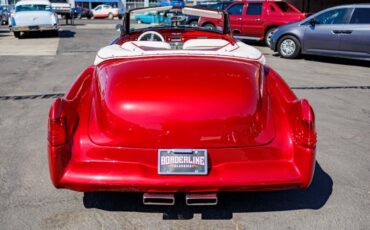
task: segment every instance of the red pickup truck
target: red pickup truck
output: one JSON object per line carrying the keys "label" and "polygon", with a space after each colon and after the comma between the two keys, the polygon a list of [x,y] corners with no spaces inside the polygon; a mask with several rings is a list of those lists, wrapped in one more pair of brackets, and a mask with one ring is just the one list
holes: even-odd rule
{"label": "red pickup truck", "polygon": [[[242,39],[253,40],[264,40],[269,47],[270,44],[270,39],[274,29],[278,26],[299,21],[305,18],[307,16],[289,3],[279,0],[275,1],[267,0],[243,0],[239,1],[235,1],[224,10],[229,14],[229,18],[234,37]],[[199,18],[198,25],[211,28],[215,28],[218,23],[216,20],[204,17]]]}

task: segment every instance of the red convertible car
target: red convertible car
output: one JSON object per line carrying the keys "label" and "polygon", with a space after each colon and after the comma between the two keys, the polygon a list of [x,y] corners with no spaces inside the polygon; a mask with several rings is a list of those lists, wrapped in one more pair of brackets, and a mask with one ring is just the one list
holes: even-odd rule
{"label": "red convertible car", "polygon": [[[314,173],[316,136],[313,111],[307,100],[297,98],[284,81],[275,71],[265,64],[264,56],[254,48],[234,39],[231,34],[227,15],[222,12],[192,8],[176,8],[166,6],[133,10],[126,14],[121,29],[121,35],[113,44],[103,48],[97,53],[95,62],[81,73],[63,98],[58,98],[50,108],[48,127],[48,154],[51,179],[55,187],[71,189],[77,191],[111,191],[142,192],[144,204],[174,205],[174,193],[185,193],[187,205],[217,205],[217,191],[248,191],[277,190],[295,188],[307,188],[310,184]],[[210,30],[185,25],[186,15],[222,19],[225,26]],[[144,14],[149,12],[162,18],[169,18],[149,25],[130,23],[136,14]]]}

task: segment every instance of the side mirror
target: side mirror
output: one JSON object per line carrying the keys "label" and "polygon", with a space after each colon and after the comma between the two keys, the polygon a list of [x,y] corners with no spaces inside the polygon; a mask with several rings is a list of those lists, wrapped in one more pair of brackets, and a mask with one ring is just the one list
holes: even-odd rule
{"label": "side mirror", "polygon": [[126,33],[126,29],[125,24],[121,25],[123,24],[116,24],[115,29],[117,30],[115,31],[121,32],[121,35],[125,35]]}
{"label": "side mirror", "polygon": [[311,26],[314,26],[319,23],[318,22],[315,18],[312,18],[312,20],[311,18],[309,22]]}
{"label": "side mirror", "polygon": [[123,28],[123,25],[119,24],[116,24],[115,26],[115,30],[119,32],[121,32]]}

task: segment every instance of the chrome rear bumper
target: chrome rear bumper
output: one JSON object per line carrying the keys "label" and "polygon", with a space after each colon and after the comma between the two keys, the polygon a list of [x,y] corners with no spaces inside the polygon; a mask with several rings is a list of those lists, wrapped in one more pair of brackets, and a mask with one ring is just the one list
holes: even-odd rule
{"label": "chrome rear bumper", "polygon": [[59,26],[57,25],[32,25],[28,26],[14,26],[10,27],[10,30],[14,32],[21,32],[38,31],[43,31],[58,30],[59,28]]}

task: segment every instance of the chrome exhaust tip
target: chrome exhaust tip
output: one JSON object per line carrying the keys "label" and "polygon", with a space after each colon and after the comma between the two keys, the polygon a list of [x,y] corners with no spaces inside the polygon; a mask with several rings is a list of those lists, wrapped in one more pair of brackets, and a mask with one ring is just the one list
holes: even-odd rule
{"label": "chrome exhaust tip", "polygon": [[200,206],[213,205],[217,205],[218,203],[218,198],[216,193],[199,193],[195,194],[186,194],[185,201],[186,201],[186,205],[191,206]]}
{"label": "chrome exhaust tip", "polygon": [[175,199],[174,194],[166,193],[144,193],[143,196],[143,204],[146,205],[174,205],[175,203]]}

